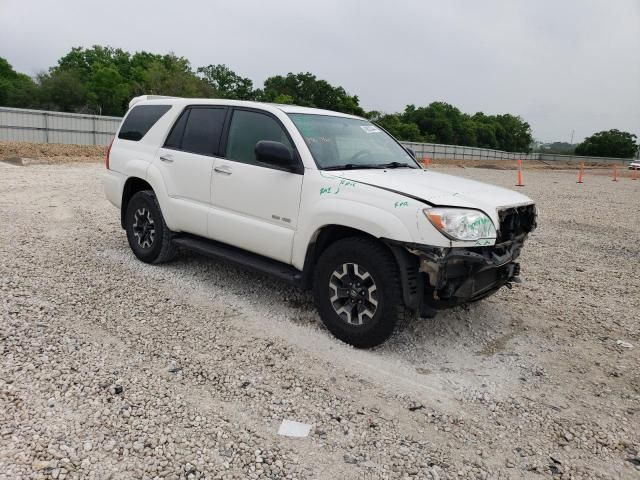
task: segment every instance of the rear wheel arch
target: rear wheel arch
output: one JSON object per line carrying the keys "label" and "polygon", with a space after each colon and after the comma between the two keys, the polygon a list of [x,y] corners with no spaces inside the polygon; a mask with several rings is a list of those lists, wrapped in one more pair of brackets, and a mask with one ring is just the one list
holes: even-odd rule
{"label": "rear wheel arch", "polygon": [[154,190],[150,184],[146,181],[138,177],[129,177],[126,181],[123,190],[121,206],[121,225],[124,230],[125,226],[125,214],[127,210],[128,204],[130,200],[137,192],[147,190]]}

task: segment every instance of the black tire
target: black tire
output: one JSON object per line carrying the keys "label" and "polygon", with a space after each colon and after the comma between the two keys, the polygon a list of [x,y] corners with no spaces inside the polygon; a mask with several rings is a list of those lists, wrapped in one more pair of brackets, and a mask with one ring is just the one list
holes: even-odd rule
{"label": "black tire", "polygon": [[146,263],[162,263],[172,260],[176,253],[176,249],[172,242],[172,234],[165,222],[158,202],[154,192],[150,190],[136,192],[128,203],[125,215],[125,227],[130,248],[138,259]]}
{"label": "black tire", "polygon": [[[323,322],[332,334],[341,340],[358,348],[370,348],[381,344],[391,336],[397,323],[405,320],[407,313],[404,303],[398,267],[392,254],[387,247],[374,239],[362,237],[349,237],[331,244],[320,256],[315,267],[313,292],[316,306]],[[372,285],[366,281],[373,282],[374,291],[366,291]],[[356,282],[350,282],[349,278],[355,278]],[[346,286],[355,284],[355,288]],[[378,304],[369,303],[375,300]]]}

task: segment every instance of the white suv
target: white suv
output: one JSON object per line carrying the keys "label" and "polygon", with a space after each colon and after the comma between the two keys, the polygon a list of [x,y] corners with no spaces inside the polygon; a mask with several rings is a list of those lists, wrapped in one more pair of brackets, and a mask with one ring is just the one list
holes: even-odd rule
{"label": "white suv", "polygon": [[423,317],[433,316],[436,310],[479,300],[518,279],[519,265],[515,262],[527,236],[536,226],[536,208],[529,198],[513,191],[420,168],[413,155],[380,127],[352,115],[303,107],[216,99],[191,99],[146,96],[134,98],[107,155],[104,183],[107,199],[121,210],[121,222],[135,256],[146,263],[170,261],[178,247],[239,263],[281,279],[303,289],[312,289],[322,321],[335,336],[357,347],[372,347],[387,340],[401,316],[417,311]]}

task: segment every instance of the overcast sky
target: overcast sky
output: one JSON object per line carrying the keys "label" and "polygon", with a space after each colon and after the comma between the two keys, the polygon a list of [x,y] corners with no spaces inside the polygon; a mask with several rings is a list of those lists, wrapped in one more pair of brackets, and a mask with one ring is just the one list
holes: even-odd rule
{"label": "overcast sky", "polygon": [[109,45],[131,51],[172,52],[188,58],[194,66],[224,63],[259,86],[270,75],[308,71],[359,96],[363,108],[391,112],[403,110],[406,104],[425,105],[433,101],[446,101],[469,113],[514,113],[531,123],[535,139],[569,141],[573,129],[576,142],[596,131],[615,128],[640,134],[640,0],[443,0],[439,1],[369,0],[197,0],[111,1],[71,0],[0,0],[0,53],[19,71],[32,75],[51,66],[73,46]]}

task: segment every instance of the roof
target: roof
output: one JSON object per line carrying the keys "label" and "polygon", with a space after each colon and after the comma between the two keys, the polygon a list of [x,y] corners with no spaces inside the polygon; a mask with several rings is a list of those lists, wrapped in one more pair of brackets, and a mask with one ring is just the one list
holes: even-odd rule
{"label": "roof", "polygon": [[252,108],[267,109],[265,110],[276,109],[288,114],[296,113],[331,116],[360,119],[361,117],[334,111],[308,107],[252,101],[235,100],[216,98],[191,98],[151,95],[142,95],[132,99],[129,104],[129,109],[138,103],[153,104],[180,104],[185,105],[194,104],[205,105],[209,104],[214,105],[242,106]]}

